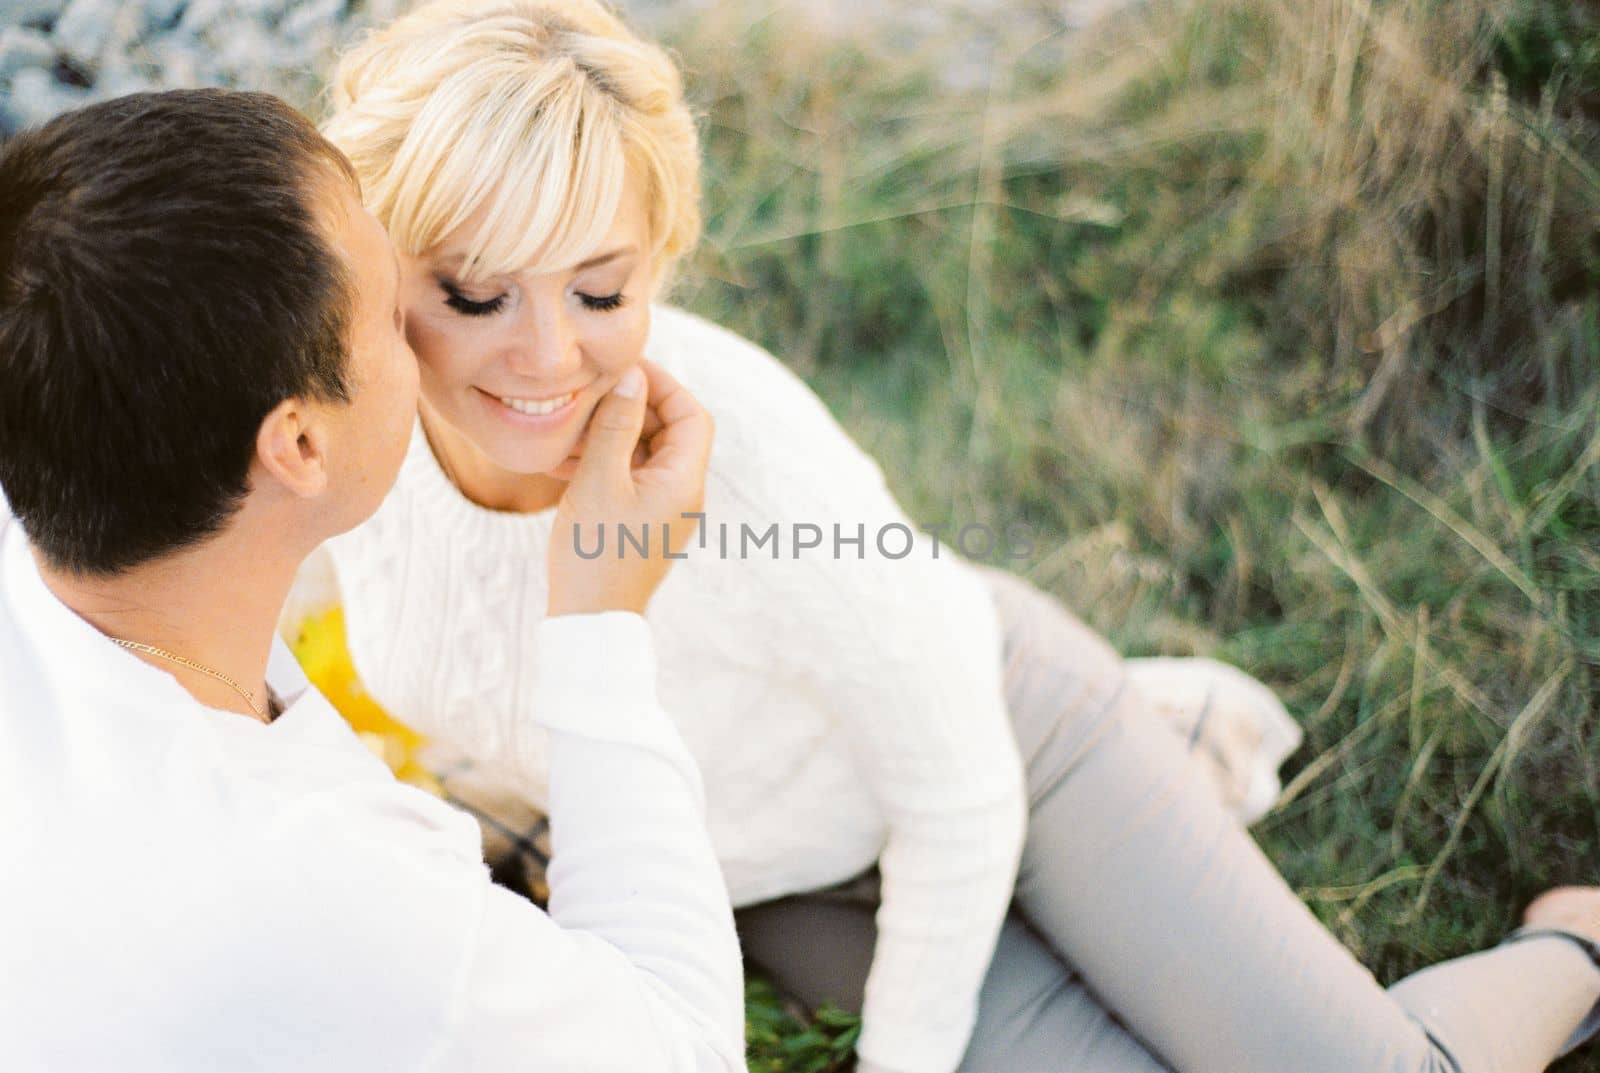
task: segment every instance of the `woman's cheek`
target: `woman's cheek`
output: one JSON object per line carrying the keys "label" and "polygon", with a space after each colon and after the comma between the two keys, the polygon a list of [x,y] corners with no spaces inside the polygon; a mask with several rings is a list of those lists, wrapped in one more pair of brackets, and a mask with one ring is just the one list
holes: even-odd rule
{"label": "woman's cheek", "polygon": [[438,380],[452,382],[461,378],[462,371],[472,367],[468,342],[457,333],[421,318],[407,320],[407,339],[421,364]]}
{"label": "woman's cheek", "polygon": [[614,356],[610,368],[619,376],[624,371],[639,362],[643,357],[649,333],[650,321],[649,306],[643,305],[635,309],[626,310],[619,316],[616,337],[609,349]]}
{"label": "woman's cheek", "polygon": [[637,335],[636,349],[638,354],[643,357],[644,348],[648,339],[651,322],[651,306],[647,303],[641,303],[637,308],[637,323],[636,327]]}

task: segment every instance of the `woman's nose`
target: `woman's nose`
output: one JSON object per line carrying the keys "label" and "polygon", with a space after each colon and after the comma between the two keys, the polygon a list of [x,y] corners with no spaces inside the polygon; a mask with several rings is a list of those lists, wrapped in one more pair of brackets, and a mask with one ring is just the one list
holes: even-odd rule
{"label": "woman's nose", "polygon": [[574,371],[581,362],[576,333],[570,319],[563,311],[530,309],[517,327],[517,337],[510,356],[510,364],[514,372],[531,378],[555,379]]}

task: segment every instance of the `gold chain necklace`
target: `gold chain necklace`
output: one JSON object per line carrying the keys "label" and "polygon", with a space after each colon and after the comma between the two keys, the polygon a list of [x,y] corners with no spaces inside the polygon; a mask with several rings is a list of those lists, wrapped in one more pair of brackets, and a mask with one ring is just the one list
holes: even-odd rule
{"label": "gold chain necklace", "polygon": [[109,637],[112,643],[129,650],[150,655],[167,660],[206,675],[229,686],[244,699],[259,720],[269,725],[272,721],[272,716],[255,702],[252,692],[246,690],[235,680],[223,673],[186,658],[153,646],[113,637]]}

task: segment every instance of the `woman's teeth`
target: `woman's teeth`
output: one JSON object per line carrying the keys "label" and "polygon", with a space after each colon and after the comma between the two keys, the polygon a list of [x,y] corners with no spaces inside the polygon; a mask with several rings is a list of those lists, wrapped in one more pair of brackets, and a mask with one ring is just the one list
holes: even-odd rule
{"label": "woman's teeth", "polygon": [[575,396],[575,392],[555,398],[544,400],[529,400],[499,397],[501,403],[514,411],[527,415],[545,415],[556,411],[568,404]]}

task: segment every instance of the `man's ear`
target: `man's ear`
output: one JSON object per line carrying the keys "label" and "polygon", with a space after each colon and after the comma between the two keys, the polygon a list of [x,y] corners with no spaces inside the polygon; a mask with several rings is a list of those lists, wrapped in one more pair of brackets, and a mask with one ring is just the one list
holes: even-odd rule
{"label": "man's ear", "polygon": [[283,401],[268,414],[260,426],[256,443],[257,461],[266,472],[293,495],[309,499],[320,495],[327,487],[329,479],[328,426],[319,410],[303,399],[293,398]]}

